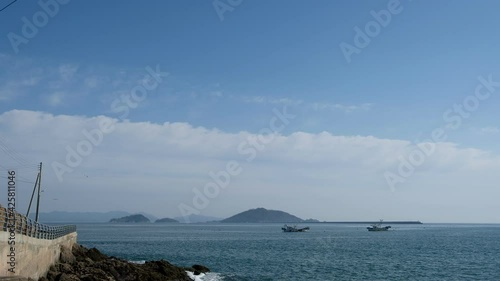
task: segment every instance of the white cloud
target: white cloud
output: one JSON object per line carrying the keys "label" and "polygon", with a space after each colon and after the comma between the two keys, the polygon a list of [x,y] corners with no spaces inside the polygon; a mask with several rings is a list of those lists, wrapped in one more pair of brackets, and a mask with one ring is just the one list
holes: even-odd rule
{"label": "white cloud", "polygon": [[312,109],[317,111],[324,110],[336,111],[340,111],[348,113],[356,111],[366,111],[371,109],[373,105],[370,103],[365,103],[358,105],[347,105],[336,103],[315,103],[309,104]]}
{"label": "white cloud", "polygon": [[58,105],[62,95],[61,92],[68,90],[75,85],[75,81],[72,81],[75,77],[78,67],[70,64],[48,65],[42,65],[31,60],[14,58],[8,55],[2,55],[0,58],[0,66],[4,65],[8,66],[9,71],[0,76],[0,100],[9,101],[24,98],[28,96],[35,97],[39,97],[52,105]]}
{"label": "white cloud", "polygon": [[0,86],[0,101],[7,101],[15,97],[15,95],[17,87],[16,83],[10,82],[8,82]]}
{"label": "white cloud", "polygon": [[[288,211],[302,217],[312,217],[328,220],[347,220],[384,218],[389,219],[420,219],[426,221],[465,221],[458,215],[464,211],[456,206],[465,206],[470,210],[466,220],[500,222],[492,215],[500,211],[496,199],[500,194],[496,187],[499,180],[500,156],[472,148],[462,148],[452,143],[438,143],[435,153],[393,194],[388,187],[383,176],[385,171],[397,169],[401,156],[415,148],[409,141],[382,139],[371,136],[337,136],[327,132],[314,134],[299,131],[288,135],[276,135],[274,141],[257,150],[255,160],[247,162],[248,154],[240,154],[237,149],[246,139],[259,137],[249,132],[229,133],[218,130],[192,126],[187,123],[156,123],[120,121],[103,116],[92,117],[56,115],[39,112],[13,110],[0,115],[0,133],[14,149],[34,162],[43,161],[45,166],[44,183],[46,200],[56,196],[59,200],[43,206],[46,211],[61,209],[78,210],[110,210],[147,211],[162,216],[178,216],[178,203],[191,203],[194,188],[202,189],[211,179],[207,173],[222,171],[229,160],[238,161],[243,169],[242,174],[231,179],[231,184],[218,195],[202,213],[208,215],[227,216],[249,208],[261,206]],[[62,184],[57,180],[51,165],[55,161],[65,164],[68,147],[74,149],[85,137],[82,130],[93,132],[103,120],[113,121],[115,125],[113,132],[103,136],[103,140],[72,172],[65,175]],[[29,198],[29,187],[20,188],[20,198]],[[440,206],[441,212],[424,207],[432,204]],[[488,213],[475,211],[490,205]],[[20,209],[26,202],[20,199]]]}
{"label": "white cloud", "polygon": [[52,93],[48,96],[47,97],[47,102],[50,106],[55,107],[60,105],[63,104],[65,96],[65,93],[60,91]]}
{"label": "white cloud", "polygon": [[26,86],[35,86],[40,82],[41,78],[42,77],[37,76],[37,77],[30,76],[32,77],[28,77],[21,81],[21,85]]}
{"label": "white cloud", "polygon": [[482,134],[496,134],[500,133],[500,129],[496,127],[488,126],[490,127],[484,127],[479,129],[479,132]]}
{"label": "white cloud", "polygon": [[69,81],[73,78],[75,74],[78,70],[78,65],[70,64],[64,64],[60,65],[58,70],[59,72],[59,74],[63,81]]}
{"label": "white cloud", "polygon": [[41,74],[37,73],[37,70],[31,70],[33,71],[28,71],[19,75],[12,75],[16,77],[10,77],[6,79],[0,79],[0,101],[6,101],[14,99],[25,94],[28,90],[32,88],[37,87],[42,79]]}
{"label": "white cloud", "polygon": [[244,97],[241,99],[245,102],[250,103],[266,103],[267,99],[265,97],[261,96],[252,96],[250,97]]}
{"label": "white cloud", "polygon": [[303,104],[303,101],[301,100],[292,99],[288,98],[279,98],[260,96],[245,96],[241,98],[243,102],[250,103],[272,104],[275,104],[291,106],[295,106]]}
{"label": "white cloud", "polygon": [[213,97],[219,97],[217,98],[223,97],[223,93],[220,91],[214,91],[209,94]]}
{"label": "white cloud", "polygon": [[91,88],[96,88],[101,82],[99,78],[94,76],[90,76],[84,79],[86,87]]}
{"label": "white cloud", "polygon": [[263,96],[245,96],[240,99],[244,102],[249,103],[267,104],[293,106],[302,106],[307,109],[310,109],[316,111],[339,111],[343,112],[348,113],[356,111],[365,111],[370,110],[374,105],[370,103],[364,103],[357,105],[347,105],[338,103],[320,102],[306,102],[302,100],[297,99],[283,98],[278,98]]}
{"label": "white cloud", "polygon": [[65,105],[69,108],[91,106],[98,109],[103,104],[108,108],[112,101],[117,98],[117,93],[130,93],[132,88],[142,82],[147,72],[143,69],[131,69],[127,71],[113,67],[90,65],[78,65],[70,63],[63,63],[29,60],[0,54],[0,69],[10,70],[0,74],[0,102],[13,101],[24,102],[40,102],[44,110],[43,104],[51,107]]}

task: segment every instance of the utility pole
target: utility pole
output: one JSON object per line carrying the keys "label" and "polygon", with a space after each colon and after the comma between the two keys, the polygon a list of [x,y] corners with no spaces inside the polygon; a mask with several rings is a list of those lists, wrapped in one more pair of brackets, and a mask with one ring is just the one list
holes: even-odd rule
{"label": "utility pole", "polygon": [[39,216],[39,212],[40,194],[41,183],[42,175],[42,162],[40,162],[39,170],[38,183],[38,192],[37,190],[38,195],[37,202],[36,213],[36,217],[35,222],[38,222]]}
{"label": "utility pole", "polygon": [[36,180],[34,186],[32,194],[28,208],[26,215],[26,217],[29,217],[30,210],[32,203],[35,192],[38,185],[39,178],[40,174],[37,174]]}

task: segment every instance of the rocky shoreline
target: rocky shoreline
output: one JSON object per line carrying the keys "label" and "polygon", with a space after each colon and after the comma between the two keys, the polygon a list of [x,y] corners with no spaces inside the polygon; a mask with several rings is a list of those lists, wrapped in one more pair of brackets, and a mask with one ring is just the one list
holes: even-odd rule
{"label": "rocky shoreline", "polygon": [[185,271],[190,271],[197,275],[210,271],[208,268],[201,265],[194,265],[189,268],[184,268],[173,265],[164,260],[154,261],[149,261],[142,264],[135,264],[119,258],[107,256],[95,248],[88,249],[80,245],[75,244],[71,250],[66,248],[62,248],[59,262],[51,267],[45,277],[40,278],[38,281],[144,281],[148,280],[169,281],[192,281]]}

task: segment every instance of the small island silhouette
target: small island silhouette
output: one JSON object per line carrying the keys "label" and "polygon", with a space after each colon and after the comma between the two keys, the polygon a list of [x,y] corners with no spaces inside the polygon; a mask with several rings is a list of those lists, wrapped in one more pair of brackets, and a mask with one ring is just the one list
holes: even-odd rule
{"label": "small island silhouette", "polygon": [[132,215],[126,216],[119,218],[114,218],[109,221],[111,223],[149,223],[151,222],[148,218],[141,214],[136,214]]}

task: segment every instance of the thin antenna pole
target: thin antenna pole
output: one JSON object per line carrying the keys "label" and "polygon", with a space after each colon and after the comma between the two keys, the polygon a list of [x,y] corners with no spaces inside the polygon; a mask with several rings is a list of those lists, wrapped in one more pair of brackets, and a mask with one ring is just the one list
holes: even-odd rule
{"label": "thin antenna pole", "polygon": [[42,175],[42,162],[40,162],[39,170],[38,185],[38,195],[37,202],[36,213],[36,217],[35,222],[38,222],[39,216],[39,212],[40,194],[40,190]]}
{"label": "thin antenna pole", "polygon": [[37,174],[37,176],[33,190],[32,194],[28,208],[27,212],[26,217],[29,217],[29,214],[32,203],[36,188],[37,188],[39,179],[39,174]]}

